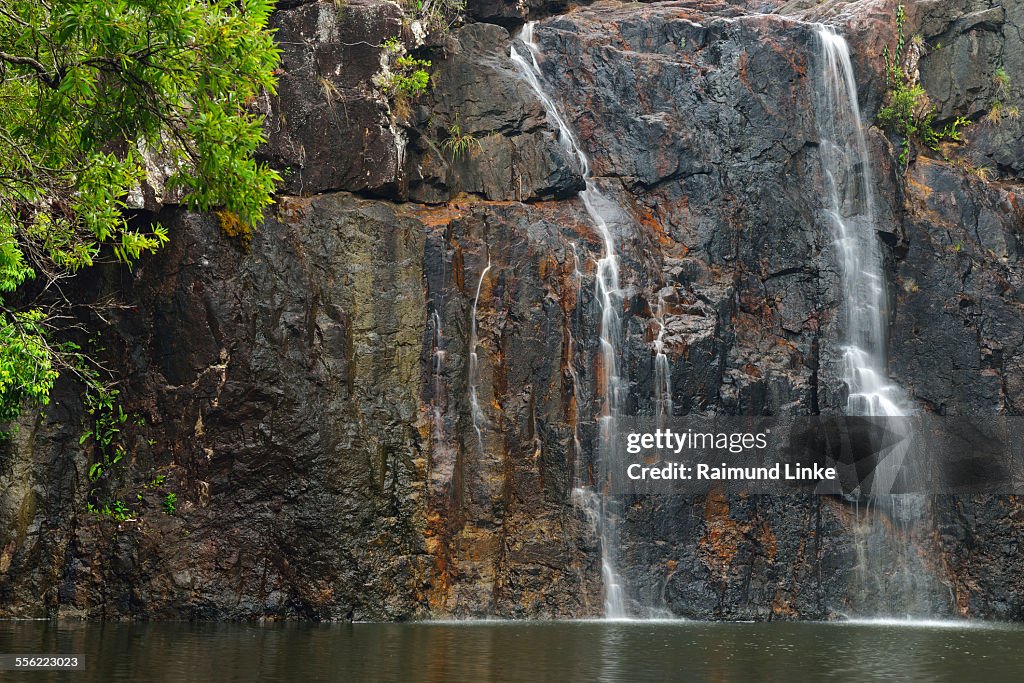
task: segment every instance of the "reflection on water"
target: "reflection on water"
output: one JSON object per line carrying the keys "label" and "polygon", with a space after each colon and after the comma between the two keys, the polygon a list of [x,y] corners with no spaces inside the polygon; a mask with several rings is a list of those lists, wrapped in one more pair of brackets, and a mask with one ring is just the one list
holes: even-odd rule
{"label": "reflection on water", "polygon": [[[86,672],[22,675],[20,680],[129,681],[284,681],[307,680],[368,681],[619,681],[688,679],[704,681],[807,680],[862,681],[866,679],[977,680],[983,676],[999,680],[1017,680],[1024,669],[1024,628],[1006,625],[963,625],[946,622],[901,623],[891,622],[816,624],[725,624],[686,622],[600,622],[281,625],[195,624],[130,624],[28,621],[0,622],[0,653],[85,654]],[[2,680],[19,680],[19,674],[1,673]]]}

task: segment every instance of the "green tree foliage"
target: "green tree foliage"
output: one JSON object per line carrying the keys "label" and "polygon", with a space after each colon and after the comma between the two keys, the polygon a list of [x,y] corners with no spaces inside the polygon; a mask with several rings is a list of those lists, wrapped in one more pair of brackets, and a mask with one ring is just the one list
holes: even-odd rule
{"label": "green tree foliage", "polygon": [[37,309],[21,312],[1,312],[0,319],[0,420],[8,420],[16,417],[24,400],[31,399],[45,403],[57,375],[49,356],[49,351],[43,337],[43,330],[41,326],[42,312]]}
{"label": "green tree foliage", "polygon": [[45,403],[58,371],[73,366],[51,335],[68,304],[57,283],[82,269],[107,260],[129,264],[166,243],[168,234],[158,224],[139,229],[130,224],[126,197],[147,178],[147,158],[166,160],[172,172],[166,186],[194,210],[222,207],[247,224],[259,222],[280,177],[252,156],[264,139],[261,117],[253,112],[252,102],[263,91],[273,92],[279,54],[267,25],[273,0],[0,0],[0,419],[11,419],[26,398]]}

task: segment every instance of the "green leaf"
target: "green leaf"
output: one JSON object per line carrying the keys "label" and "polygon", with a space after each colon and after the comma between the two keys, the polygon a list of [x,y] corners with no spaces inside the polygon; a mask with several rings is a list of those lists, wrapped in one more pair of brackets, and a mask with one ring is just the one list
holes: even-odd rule
{"label": "green leaf", "polygon": [[[250,111],[251,102],[263,92],[274,93],[280,54],[268,25],[274,3],[262,0],[73,0],[44,3],[37,0],[3,0],[4,13],[0,14],[0,50],[18,59],[0,59],[0,185],[0,303],[9,311],[26,297],[4,297],[17,292],[32,278],[49,281],[112,259],[129,265],[167,245],[169,237],[163,226],[129,224],[126,199],[146,178],[155,155],[178,164],[170,185],[184,191],[186,206],[201,210],[227,208],[249,226],[259,225],[281,179],[277,172],[254,160],[255,150],[265,142],[261,118]],[[17,310],[0,315],[0,420],[17,415],[26,401],[46,402],[63,354],[74,355],[50,340],[48,322],[38,310]]]}

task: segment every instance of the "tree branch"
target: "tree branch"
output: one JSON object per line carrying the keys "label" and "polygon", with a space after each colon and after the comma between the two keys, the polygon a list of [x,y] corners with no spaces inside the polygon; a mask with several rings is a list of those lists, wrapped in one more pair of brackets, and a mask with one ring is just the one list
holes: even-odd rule
{"label": "tree branch", "polygon": [[44,65],[34,58],[15,55],[0,51],[0,60],[4,61],[10,64],[22,65],[29,66],[38,73],[40,79],[48,86],[55,89],[59,84],[55,76],[51,75]]}

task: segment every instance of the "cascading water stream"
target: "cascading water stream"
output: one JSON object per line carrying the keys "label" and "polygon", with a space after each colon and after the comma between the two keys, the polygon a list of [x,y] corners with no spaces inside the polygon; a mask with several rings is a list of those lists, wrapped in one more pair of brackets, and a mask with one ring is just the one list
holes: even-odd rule
{"label": "cascading water stream", "polygon": [[[827,215],[832,226],[844,293],[841,374],[848,389],[846,414],[876,417],[900,417],[913,413],[901,389],[887,378],[887,343],[888,311],[883,252],[878,235],[869,155],[862,124],[849,49],[845,40],[829,27],[817,26],[821,64],[815,95],[826,189]],[[626,618],[623,588],[616,569],[617,512],[607,492],[608,465],[612,459],[624,386],[618,372],[621,331],[618,259],[607,216],[601,208],[614,205],[598,189],[591,175],[589,162],[576,137],[541,84],[542,74],[538,65],[539,49],[534,39],[534,22],[525,24],[519,36],[526,53],[512,46],[509,55],[558,128],[560,143],[577,159],[586,188],[578,194],[604,245],[603,256],[598,260],[594,291],[601,310],[599,389],[603,401],[600,417],[601,472],[592,487],[580,486],[576,494],[600,532],[605,590],[605,615],[609,618]],[[670,367],[664,349],[664,302],[660,297],[657,315],[659,329],[655,342],[655,403],[659,418],[671,415]],[[905,445],[891,448],[876,468],[871,483],[872,500],[886,500],[894,507],[906,497],[890,495],[905,452]]]}
{"label": "cascading water stream", "polygon": [[432,313],[433,335],[433,360],[432,369],[434,378],[434,386],[432,402],[432,408],[434,428],[434,440],[437,448],[442,449],[446,447],[446,440],[444,426],[444,366],[446,355],[444,348],[444,340],[441,316],[436,308]]}
{"label": "cascading water stream", "polygon": [[817,33],[821,46],[822,69],[818,93],[818,123],[830,210],[846,297],[843,360],[843,378],[849,386],[847,414],[870,416],[901,416],[908,413],[901,390],[888,379],[886,370],[888,311],[883,257],[878,237],[870,160],[863,130],[849,48],[844,38],[829,27],[818,26]]}
{"label": "cascading water stream", "polygon": [[[816,32],[820,44],[822,66],[816,95],[821,151],[825,174],[829,217],[832,223],[845,297],[842,303],[844,315],[842,377],[848,388],[846,411],[849,415],[879,417],[901,417],[913,412],[901,389],[887,378],[887,331],[889,318],[883,253],[878,236],[871,167],[858,101],[858,93],[847,41],[830,27],[818,25]],[[871,489],[874,495],[890,493],[905,452],[897,447],[876,470]]]}
{"label": "cascading water stream", "polygon": [[542,75],[537,59],[540,53],[534,38],[534,22],[527,22],[518,36],[528,52],[524,57],[514,44],[509,51],[511,59],[543,105],[547,114],[558,126],[560,143],[577,158],[586,188],[578,194],[594,226],[603,240],[603,256],[597,261],[596,296],[601,308],[599,385],[603,402],[600,419],[600,449],[604,471],[595,483],[595,490],[579,489],[577,494],[597,526],[602,548],[602,570],[605,586],[605,618],[627,618],[622,586],[616,567],[617,527],[617,513],[607,491],[610,462],[615,460],[614,453],[623,388],[618,369],[618,361],[621,333],[619,275],[615,242],[606,217],[600,207],[613,204],[598,189],[592,177],[589,161],[572,132],[541,84]]}
{"label": "cascading water stream", "polygon": [[[576,342],[570,327],[567,331],[567,355],[566,364],[572,383],[573,390],[572,419],[572,428],[574,463],[574,483],[580,481],[579,463],[582,452],[582,447],[579,432],[579,418],[578,414],[580,403],[580,384],[575,364],[577,349]],[[581,297],[583,278],[583,274],[580,268],[580,260],[576,243],[571,244],[574,261],[575,303],[579,302]]]}
{"label": "cascading water stream", "polygon": [[653,344],[655,355],[655,405],[659,428],[665,426],[664,422],[666,418],[671,417],[673,409],[672,399],[670,365],[665,350],[664,336],[666,331],[665,320],[665,311],[666,305],[664,292],[659,292],[658,299],[658,307],[655,313],[655,318],[658,325],[658,332]]}
{"label": "cascading water stream", "polygon": [[477,329],[477,310],[483,282],[492,266],[489,257],[487,265],[481,273],[476,290],[471,313],[471,329],[469,347],[469,383],[471,415],[480,451],[483,452],[483,437],[482,426],[484,419],[478,396],[479,386],[479,361],[477,349],[479,343]]}
{"label": "cascading water stream", "polygon": [[[819,42],[821,67],[814,94],[826,188],[827,213],[832,225],[844,297],[842,303],[843,315],[841,375],[848,389],[847,415],[897,419],[914,413],[902,389],[889,379],[887,369],[887,332],[889,316],[883,253],[879,238],[870,159],[859,108],[857,88],[847,41],[830,27],[818,25],[814,28]],[[917,593],[906,542],[880,538],[889,532],[869,518],[859,522],[856,531],[862,594],[879,593],[893,608],[897,603],[905,610]],[[907,448],[907,440],[900,441],[882,454],[870,482],[870,503],[887,503],[894,520],[909,520],[922,505],[921,496],[892,494]],[[889,430],[907,430],[904,420],[885,420]],[[887,554],[886,559],[871,555]]]}

